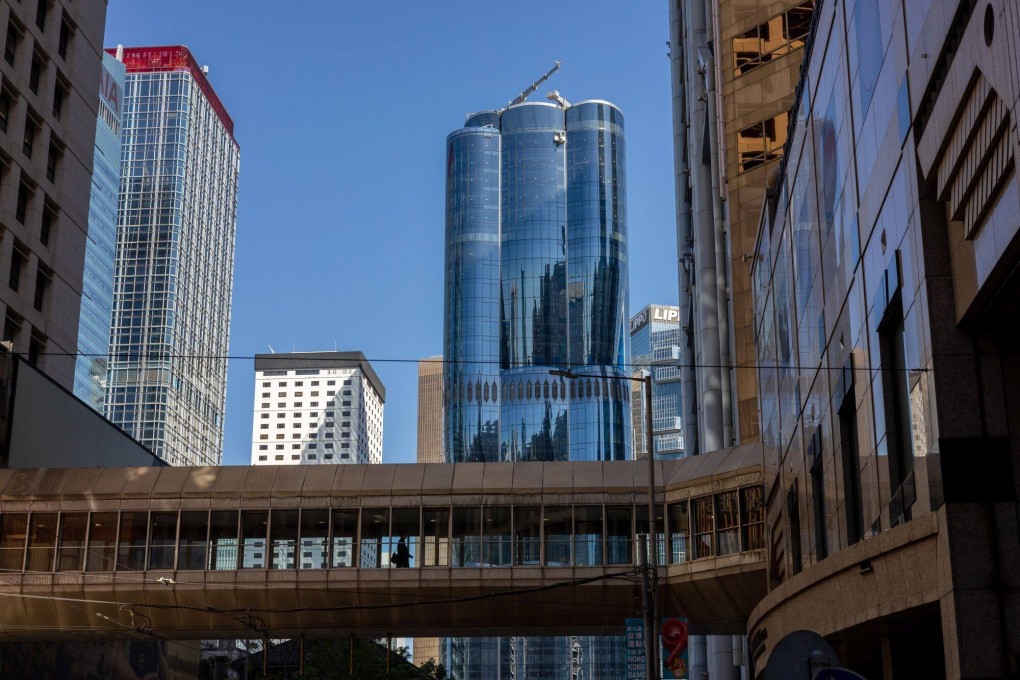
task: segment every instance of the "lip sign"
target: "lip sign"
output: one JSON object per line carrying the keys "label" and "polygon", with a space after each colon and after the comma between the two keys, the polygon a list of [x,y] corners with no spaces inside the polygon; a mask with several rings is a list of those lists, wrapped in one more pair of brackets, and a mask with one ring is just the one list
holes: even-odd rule
{"label": "lip sign", "polygon": [[664,647],[670,651],[663,664],[672,671],[675,677],[681,678],[685,676],[688,670],[686,662],[682,655],[686,651],[688,644],[688,625],[682,621],[675,619],[663,621],[660,632]]}

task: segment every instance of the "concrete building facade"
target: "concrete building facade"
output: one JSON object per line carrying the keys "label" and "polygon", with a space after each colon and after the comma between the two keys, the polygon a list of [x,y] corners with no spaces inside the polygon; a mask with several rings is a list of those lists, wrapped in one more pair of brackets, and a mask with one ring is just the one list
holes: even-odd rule
{"label": "concrete building facade", "polygon": [[793,630],[810,629],[830,643],[842,663],[869,678],[1010,678],[1020,673],[1020,549],[1017,545],[1020,485],[1020,335],[1016,321],[1020,291],[1020,183],[1016,171],[1020,93],[1020,10],[1014,1],[819,2],[782,166],[769,188],[752,261],[765,474],[770,592],[749,619],[750,653],[760,677],[769,677],[776,645]]}
{"label": "concrete building facade", "polygon": [[86,245],[74,386],[74,394],[99,413],[104,413],[105,405],[113,298],[122,148],[121,137],[121,120],[126,72],[124,64],[111,55],[104,53],[102,77],[99,90],[99,112],[96,130],[94,165],[91,186],[87,240]]}
{"label": "concrete building facade", "polygon": [[382,462],[384,387],[370,364],[361,352],[306,352],[298,353],[255,355],[255,384],[251,458],[251,465],[302,465]]}
{"label": "concrete building facade", "polygon": [[122,55],[127,71],[122,127],[124,144],[118,223],[116,272],[106,416],[171,464],[218,464],[222,454],[228,344],[233,274],[240,148],[233,135],[233,122],[213,89],[205,72],[185,46],[108,49]]}
{"label": "concrete building facade", "polygon": [[2,177],[0,223],[0,311],[4,320],[1,340],[8,351],[17,352],[66,389],[73,388],[77,345],[96,126],[106,2],[101,0],[28,3],[6,0],[0,4],[0,25],[3,29],[4,52],[0,64],[0,173]]}

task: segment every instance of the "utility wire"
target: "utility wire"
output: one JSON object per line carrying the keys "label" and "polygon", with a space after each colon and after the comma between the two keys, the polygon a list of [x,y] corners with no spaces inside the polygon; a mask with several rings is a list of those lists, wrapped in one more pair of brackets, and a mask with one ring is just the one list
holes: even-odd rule
{"label": "utility wire", "polygon": [[[336,358],[308,356],[315,352],[305,353],[259,355],[173,354],[168,353],[155,356],[101,354],[97,353],[43,351],[34,356],[45,356],[83,358],[106,358],[110,363],[117,362],[161,362],[179,359],[192,360],[253,361],[257,358],[271,357],[273,361],[292,361],[304,364],[320,362],[328,363],[335,362]],[[792,371],[814,371],[821,370],[843,372],[848,366],[805,365],[789,363],[762,364],[758,363],[734,364],[682,363],[678,361],[667,363],[647,363],[627,362],[608,365],[573,362],[556,362],[548,367],[589,368],[607,368],[646,369],[671,367],[697,369],[701,368],[734,369],[780,369]],[[495,359],[459,360],[432,358],[367,358],[363,361],[370,363],[487,365],[502,366],[503,362]],[[875,367],[855,364],[848,370],[893,371],[916,373],[932,372],[932,368]],[[524,365],[513,368],[545,368],[546,366]],[[28,358],[29,352],[6,352]],[[604,377],[597,375],[579,375],[578,377]],[[965,356],[960,353],[943,356]]]}

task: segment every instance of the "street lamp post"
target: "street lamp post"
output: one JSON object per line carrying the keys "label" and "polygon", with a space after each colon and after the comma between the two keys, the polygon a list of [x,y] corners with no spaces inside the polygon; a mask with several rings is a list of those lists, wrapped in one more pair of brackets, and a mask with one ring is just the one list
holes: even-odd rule
{"label": "street lamp post", "polygon": [[[658,558],[658,544],[655,517],[655,476],[652,404],[652,374],[649,370],[647,374],[641,377],[604,375],[599,377],[611,380],[617,380],[644,383],[645,410],[646,458],[648,462],[648,519],[649,523],[648,540],[648,564],[652,575],[647,590],[651,604],[652,616],[652,625],[645,624],[645,643],[648,680],[659,679],[658,647],[656,636],[657,632],[655,622],[659,620],[656,611],[657,599],[656,595],[657,579],[653,576],[657,574]],[[583,377],[568,370],[552,369],[548,372],[554,376],[570,379]]]}

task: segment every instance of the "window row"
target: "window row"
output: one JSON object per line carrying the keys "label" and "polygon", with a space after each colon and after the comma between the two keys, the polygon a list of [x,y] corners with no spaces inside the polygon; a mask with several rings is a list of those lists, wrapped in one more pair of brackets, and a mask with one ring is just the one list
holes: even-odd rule
{"label": "window row", "polygon": [[[100,571],[371,568],[403,567],[588,566],[636,564],[636,538],[650,529],[646,505],[620,505],[354,508],[350,509],[205,510],[43,513],[4,513],[0,518],[0,572]],[[670,504],[656,520],[660,564],[675,563],[763,548],[762,487],[756,486]]]}

